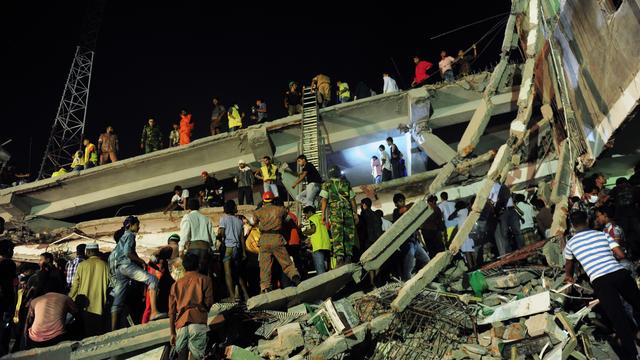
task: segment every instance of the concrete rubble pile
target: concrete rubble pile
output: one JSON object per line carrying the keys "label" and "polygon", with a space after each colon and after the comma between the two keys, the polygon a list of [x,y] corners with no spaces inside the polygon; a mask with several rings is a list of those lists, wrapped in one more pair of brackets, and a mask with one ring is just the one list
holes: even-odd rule
{"label": "concrete rubble pile", "polygon": [[[228,359],[338,359],[342,358],[395,359],[527,359],[531,358],[548,359],[616,359],[616,355],[608,340],[609,328],[598,313],[597,302],[587,281],[569,285],[564,283],[563,271],[557,262],[560,246],[558,239],[541,241],[525,250],[526,258],[506,256],[475,271],[469,271],[462,260],[456,257],[446,266],[433,270],[439,274],[415,294],[410,302],[401,309],[396,305],[407,283],[395,282],[366,293],[359,290],[358,284],[352,282],[333,296],[302,302],[283,311],[267,310],[247,311],[268,314],[253,320],[261,323],[255,333],[257,339],[248,346],[229,345],[224,353]],[[281,308],[289,294],[281,293],[262,303],[261,308]],[[336,290],[330,282],[328,288]],[[311,283],[322,284],[309,279]]]}

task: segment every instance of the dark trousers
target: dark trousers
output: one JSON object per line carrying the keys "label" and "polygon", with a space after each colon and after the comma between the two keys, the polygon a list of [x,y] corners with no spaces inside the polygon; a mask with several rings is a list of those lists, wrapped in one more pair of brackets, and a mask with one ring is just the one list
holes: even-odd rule
{"label": "dark trousers", "polygon": [[382,174],[382,181],[388,181],[393,179],[392,172],[392,171],[385,169],[383,169]]}
{"label": "dark trousers", "polygon": [[196,248],[191,248],[186,251],[186,253],[190,253],[194,254],[198,257],[199,261],[199,265],[198,270],[201,274],[209,276],[211,275],[211,265],[210,267],[211,259],[210,249]]}
{"label": "dark trousers", "polygon": [[251,187],[247,186],[243,186],[238,188],[238,201],[239,205],[242,205],[246,203],[248,205],[252,205],[254,204],[253,197],[253,192]]}
{"label": "dark trousers", "polygon": [[618,270],[618,271],[602,276],[594,280],[592,284],[598,299],[600,300],[600,307],[606,314],[613,326],[617,335],[620,339],[624,353],[622,359],[635,359],[637,352],[635,344],[635,330],[631,320],[625,312],[621,299],[621,297],[632,306],[635,314],[640,314],[640,291],[627,270]]}
{"label": "dark trousers", "polygon": [[401,159],[399,158],[393,158],[390,160],[392,167],[392,175],[393,179],[395,179],[400,178],[404,176],[402,166]]}

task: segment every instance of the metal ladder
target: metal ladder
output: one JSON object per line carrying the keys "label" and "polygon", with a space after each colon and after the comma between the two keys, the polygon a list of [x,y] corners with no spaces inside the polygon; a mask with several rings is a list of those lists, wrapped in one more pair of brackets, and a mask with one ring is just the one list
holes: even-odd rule
{"label": "metal ladder", "polygon": [[321,142],[318,124],[319,118],[316,94],[310,87],[304,87],[303,92],[303,107],[301,127],[300,151],[322,174],[322,165],[320,148]]}

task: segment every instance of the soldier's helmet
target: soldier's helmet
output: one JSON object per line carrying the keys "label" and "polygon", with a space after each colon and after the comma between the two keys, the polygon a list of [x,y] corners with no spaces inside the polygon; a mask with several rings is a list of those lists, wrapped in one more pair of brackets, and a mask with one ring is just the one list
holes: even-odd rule
{"label": "soldier's helmet", "polygon": [[333,165],[328,171],[328,176],[331,178],[340,178],[341,176],[341,170],[337,165]]}

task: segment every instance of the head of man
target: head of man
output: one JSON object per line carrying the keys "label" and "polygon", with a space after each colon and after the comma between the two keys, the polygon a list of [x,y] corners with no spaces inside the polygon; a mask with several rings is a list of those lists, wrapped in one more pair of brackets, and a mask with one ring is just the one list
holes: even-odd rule
{"label": "head of man", "polygon": [[106,129],[106,131],[108,134],[112,134],[114,131],[113,127],[112,126],[108,126]]}
{"label": "head of man", "polygon": [[458,56],[460,57],[464,57],[464,52],[463,50],[459,50],[458,52]]}
{"label": "head of man", "polygon": [[386,72],[383,73],[383,78],[389,77],[389,74]]}
{"label": "head of man", "polygon": [[84,146],[88,146],[90,144],[90,140],[88,138],[84,138],[83,140],[83,144]]}
{"label": "head of man", "polygon": [[307,161],[307,159],[305,155],[299,155],[297,158],[297,162],[298,166],[303,167],[306,165]]}
{"label": "head of man", "polygon": [[571,212],[570,218],[571,222],[577,232],[578,231],[588,229],[588,220],[587,215],[585,212],[581,211],[577,211],[572,213]]}
{"label": "head of man", "polygon": [[199,199],[194,197],[195,198],[190,198],[188,202],[188,208],[193,211],[198,211],[200,208],[200,201]]}
{"label": "head of man", "polygon": [[427,203],[433,208],[435,206],[437,206],[437,197],[434,195],[430,195],[427,199]]}
{"label": "head of man", "polygon": [[261,105],[263,101],[261,100],[263,99],[256,99],[256,105],[259,106]]}
{"label": "head of man", "polygon": [[518,203],[523,202],[525,202],[526,198],[524,194],[515,193],[514,195],[513,193],[513,198],[514,202]]}
{"label": "head of man", "polygon": [[380,152],[384,152],[386,149],[387,148],[383,145],[380,145],[378,149],[379,149]]}
{"label": "head of man", "polygon": [[307,219],[314,215],[316,212],[316,210],[314,206],[305,206],[303,209],[303,213],[304,215]]}
{"label": "head of man", "polygon": [[374,157],[373,155],[371,159],[374,160],[379,160],[379,158],[378,157],[374,155]]}
{"label": "head of man", "polygon": [[175,124],[172,124],[172,126],[174,130],[178,130],[179,129],[179,125],[177,123],[173,123]]}
{"label": "head of man", "polygon": [[40,255],[38,263],[42,269],[46,264],[52,265],[53,267],[54,263],[54,258],[53,254],[48,252],[45,252]]}
{"label": "head of man", "polygon": [[292,92],[297,90],[297,85],[298,87],[297,83],[292,81],[292,82],[289,83],[289,88],[291,92],[292,90]]}
{"label": "head of man", "polygon": [[386,140],[388,146],[390,146],[394,144],[393,139],[392,137],[388,137]]}
{"label": "head of man", "polygon": [[446,51],[444,50],[443,49],[440,53],[441,60],[442,59],[444,59],[447,55]]}
{"label": "head of man", "polygon": [[205,181],[208,177],[209,179],[209,173],[206,171],[202,171],[200,175],[203,181]]}
{"label": "head of man", "polygon": [[395,195],[394,193],[393,200],[394,204],[398,209],[404,207],[405,205],[406,198],[405,197],[402,193],[396,193]]}
{"label": "head of man", "polygon": [[384,214],[382,210],[379,209],[374,212],[378,217],[383,218],[384,216]]}
{"label": "head of man", "polygon": [[603,188],[606,183],[606,178],[603,174],[599,173],[594,176],[594,182],[597,187],[601,189]]}
{"label": "head of man", "polygon": [[234,200],[227,200],[224,205],[223,207],[225,215],[226,214],[231,215],[235,215],[237,212],[237,206]]}
{"label": "head of man", "polygon": [[188,113],[186,109],[182,109],[180,112],[181,117],[182,116],[186,116]]}
{"label": "head of man", "polygon": [[270,191],[267,191],[262,194],[262,199],[265,204],[271,204],[275,198],[274,194]]}
{"label": "head of man", "polygon": [[5,259],[10,259],[13,257],[14,245],[12,241],[7,239],[2,239],[4,240],[0,240],[0,256]]}
{"label": "head of man", "polygon": [[78,244],[76,248],[76,255],[81,258],[84,257],[85,257],[86,246],[88,246],[85,244]]}
{"label": "head of man", "polygon": [[87,257],[98,256],[99,254],[99,247],[97,243],[90,243],[86,245],[85,254]]}
{"label": "head of man", "polygon": [[176,185],[173,190],[175,194],[179,196],[181,195],[183,190],[181,186],[180,185]]}
{"label": "head of man", "polygon": [[188,253],[184,255],[182,260],[182,264],[186,272],[194,271],[198,270],[199,263],[199,259],[197,255],[192,253]]}
{"label": "head of man", "polygon": [[372,209],[372,200],[369,198],[363,198],[361,201],[361,206],[362,210]]}
{"label": "head of man", "polygon": [[212,102],[214,106],[218,106],[220,103],[220,101],[218,97],[213,97]]}
{"label": "head of man", "polygon": [[267,156],[265,156],[262,158],[262,162],[264,166],[268,166],[271,165],[271,161],[272,161],[271,157]]}
{"label": "head of man", "polygon": [[446,192],[442,192],[440,195],[441,200],[443,201],[447,201],[448,199],[448,193]]}
{"label": "head of man", "polygon": [[238,165],[239,169],[244,169],[247,165],[245,161],[243,160],[239,160]]}
{"label": "head of man", "polygon": [[156,123],[155,119],[154,118],[150,118],[149,120],[148,118],[148,126],[150,127],[154,127]]}
{"label": "head of man", "polygon": [[597,225],[601,227],[605,226],[606,225],[612,221],[614,217],[614,213],[613,208],[609,207],[600,207],[596,209],[595,214],[595,220]]}
{"label": "head of man", "polygon": [[421,60],[419,56],[415,55],[417,56],[413,56],[413,62],[416,64],[418,64],[420,61]]}

